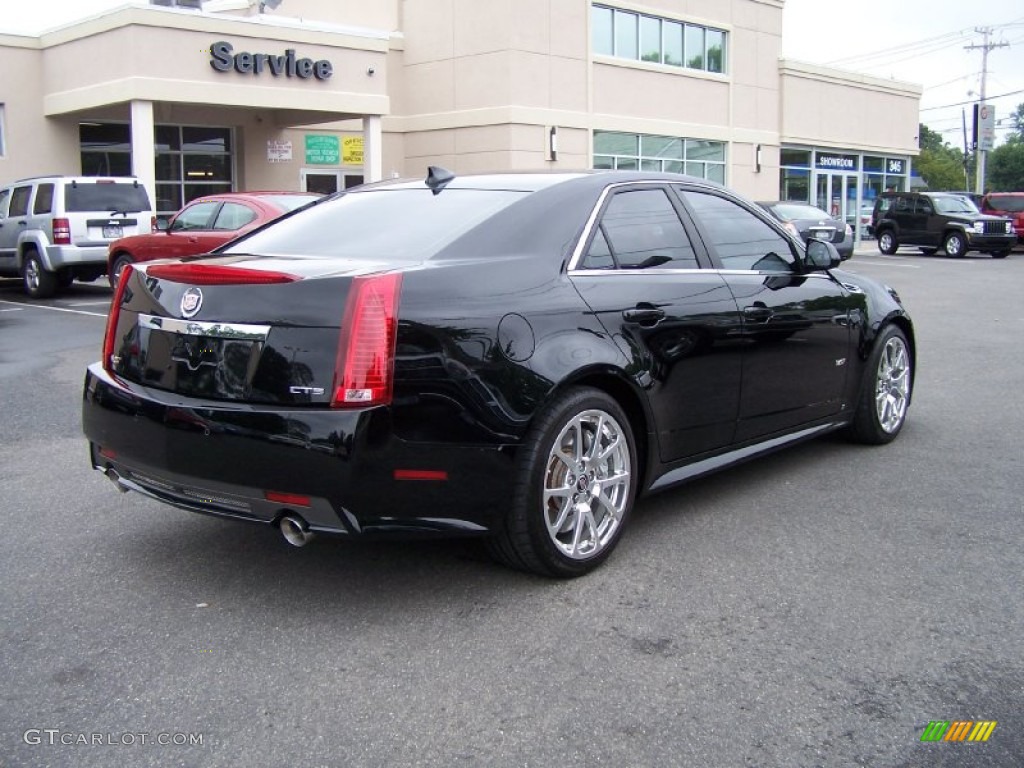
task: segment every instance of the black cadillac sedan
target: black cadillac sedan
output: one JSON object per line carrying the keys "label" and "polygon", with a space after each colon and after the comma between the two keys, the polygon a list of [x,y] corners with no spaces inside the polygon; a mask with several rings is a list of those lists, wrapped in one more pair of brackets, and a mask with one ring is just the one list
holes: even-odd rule
{"label": "black cadillac sedan", "polygon": [[434,167],[426,180],[392,181],[352,189],[277,221],[209,255],[128,267],[113,298],[101,360],[88,368],[82,416],[94,466],[119,486],[188,510],[274,526],[298,546],[318,532],[350,536],[469,535],[485,537],[494,556],[514,567],[558,577],[582,575],[609,557],[637,497],[837,429],[864,443],[888,443],[901,432],[910,402],[915,346],[911,321],[893,289],[836,269],[840,259],[831,243],[814,240],[806,247],[755,205],[717,185],[685,176],[618,172],[455,176]]}
{"label": "black cadillac sedan", "polygon": [[852,227],[842,220],[831,216],[823,210],[806,203],[787,201],[761,202],[757,203],[772,216],[782,223],[786,229],[807,243],[814,238],[832,243],[843,261],[852,257],[854,248],[854,235]]}

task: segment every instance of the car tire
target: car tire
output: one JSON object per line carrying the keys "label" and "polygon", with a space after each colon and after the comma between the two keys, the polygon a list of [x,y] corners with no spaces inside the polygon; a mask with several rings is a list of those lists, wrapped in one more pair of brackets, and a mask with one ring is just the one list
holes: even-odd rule
{"label": "car tire", "polygon": [[121,253],[112,263],[110,272],[108,275],[108,280],[112,288],[116,289],[119,276],[124,267],[135,262],[128,254]]}
{"label": "car tire", "polygon": [[538,415],[520,452],[511,510],[495,535],[488,542],[491,555],[508,566],[542,575],[563,578],[577,577],[595,569],[610,555],[621,536],[633,504],[639,479],[635,444],[630,422],[617,402],[600,390],[581,386],[563,392]]}
{"label": "car tire", "polygon": [[942,247],[945,254],[950,257],[958,258],[963,256],[967,251],[967,244],[964,235],[958,232],[950,232],[944,238]]}
{"label": "car tire", "polygon": [[857,442],[868,444],[888,444],[897,437],[905,422],[907,409],[911,399],[913,381],[912,360],[906,336],[896,325],[887,325],[877,338],[866,365],[854,419],[849,429],[849,436]]}
{"label": "car tire", "polygon": [[1008,257],[1011,253],[1011,249],[1004,250],[991,252],[991,256],[995,259],[1003,259]]}
{"label": "car tire", "polygon": [[34,299],[50,298],[55,293],[57,286],[57,274],[46,270],[39,254],[36,249],[32,248],[26,251],[22,271],[24,286],[27,295]]}
{"label": "car tire", "polygon": [[881,253],[887,255],[891,255],[895,254],[899,246],[899,244],[894,232],[890,229],[886,229],[879,233],[878,240],[878,247]]}

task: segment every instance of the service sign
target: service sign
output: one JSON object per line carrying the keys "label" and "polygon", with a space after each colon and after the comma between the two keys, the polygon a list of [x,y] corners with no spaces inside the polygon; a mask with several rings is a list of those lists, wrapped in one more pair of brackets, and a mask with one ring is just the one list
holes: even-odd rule
{"label": "service sign", "polygon": [[305,161],[307,165],[338,165],[340,158],[339,137],[335,136],[307,134],[305,138]]}
{"label": "service sign", "polygon": [[978,149],[985,151],[990,151],[994,148],[995,142],[995,106],[988,104],[982,104],[978,110]]}
{"label": "service sign", "polygon": [[272,163],[277,162],[288,162],[292,160],[293,156],[293,146],[291,141],[271,140],[267,140],[267,160]]}
{"label": "service sign", "polygon": [[342,163],[346,165],[363,165],[364,142],[363,137],[359,136],[347,136],[342,138]]}

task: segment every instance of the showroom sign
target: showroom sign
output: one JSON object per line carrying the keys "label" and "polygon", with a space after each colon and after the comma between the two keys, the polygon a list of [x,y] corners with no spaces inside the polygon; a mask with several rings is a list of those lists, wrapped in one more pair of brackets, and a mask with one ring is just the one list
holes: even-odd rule
{"label": "showroom sign", "polygon": [[295,49],[286,49],[283,55],[276,55],[264,53],[253,53],[245,51],[235,53],[232,45],[225,41],[217,41],[210,46],[210,64],[213,69],[222,72],[234,71],[244,74],[261,75],[266,72],[275,77],[281,77],[326,80],[333,75],[333,66],[327,59],[315,61],[309,58],[298,58]]}
{"label": "showroom sign", "polygon": [[857,167],[857,156],[833,154],[828,154],[818,153],[816,161],[816,167],[820,169],[840,170],[855,171]]}

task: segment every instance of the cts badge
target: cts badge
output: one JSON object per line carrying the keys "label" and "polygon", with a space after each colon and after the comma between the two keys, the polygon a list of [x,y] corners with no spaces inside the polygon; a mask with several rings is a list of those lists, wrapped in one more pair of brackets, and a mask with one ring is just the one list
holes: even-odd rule
{"label": "cts badge", "polygon": [[201,290],[195,287],[191,287],[186,290],[182,296],[180,304],[180,309],[183,317],[188,318],[194,317],[198,313],[202,306],[203,296]]}

